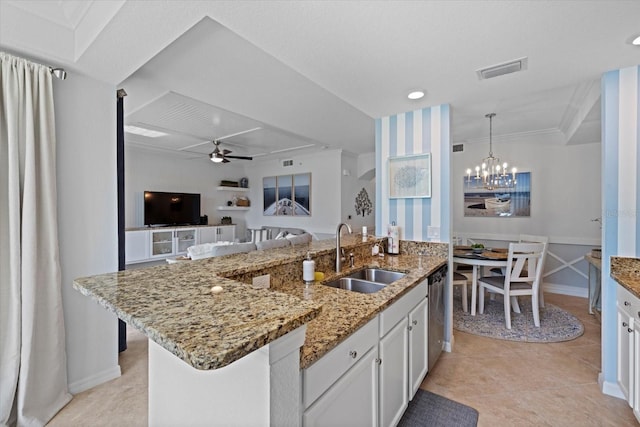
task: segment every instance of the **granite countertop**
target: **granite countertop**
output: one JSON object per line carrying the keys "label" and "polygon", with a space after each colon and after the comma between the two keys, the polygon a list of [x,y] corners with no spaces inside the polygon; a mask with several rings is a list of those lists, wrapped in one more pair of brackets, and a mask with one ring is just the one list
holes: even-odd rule
{"label": "granite countertop", "polygon": [[[423,256],[422,269],[418,269],[418,255],[406,255],[378,257],[362,256],[353,268],[343,267],[340,277],[365,267],[380,267],[407,273],[406,277],[373,294],[364,294],[333,288],[317,283],[305,286],[301,280],[283,280],[276,290],[256,289],[249,285],[224,277],[290,265],[299,268],[308,250],[316,257],[335,253],[335,241],[324,240],[290,247],[232,255],[126,271],[76,279],[73,286],[83,294],[89,296],[123,320],[196,369],[217,369],[225,366],[306,323],[306,339],[301,351],[301,369],[309,366],[370,320],[447,261],[445,256]],[[360,244],[357,239],[347,236],[343,241],[343,247]],[[329,281],[339,276],[334,272],[316,268],[326,273],[325,281]],[[210,290],[213,285],[223,286],[224,291],[213,295]]]}
{"label": "granite countertop", "polygon": [[640,298],[640,259],[636,258],[615,257],[611,257],[611,265],[610,274],[612,278],[638,298]]}

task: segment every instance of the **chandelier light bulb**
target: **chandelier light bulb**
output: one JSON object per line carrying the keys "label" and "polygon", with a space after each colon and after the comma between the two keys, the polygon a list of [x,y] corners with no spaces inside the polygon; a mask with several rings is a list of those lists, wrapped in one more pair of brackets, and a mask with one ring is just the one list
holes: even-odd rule
{"label": "chandelier light bulb", "polygon": [[495,116],[495,113],[489,113],[484,116],[489,119],[489,155],[484,158],[480,166],[475,166],[476,175],[473,184],[470,179],[471,169],[467,169],[467,182],[469,187],[492,191],[502,189],[513,189],[516,183],[516,168],[511,168],[512,177],[509,176],[507,162],[501,162],[499,158],[493,154],[492,145],[492,120]]}

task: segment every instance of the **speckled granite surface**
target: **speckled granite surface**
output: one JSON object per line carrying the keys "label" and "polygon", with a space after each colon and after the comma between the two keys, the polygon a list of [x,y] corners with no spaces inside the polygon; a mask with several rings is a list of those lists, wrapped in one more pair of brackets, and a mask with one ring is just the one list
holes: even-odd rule
{"label": "speckled granite surface", "polygon": [[615,257],[611,257],[611,266],[610,271],[611,277],[637,297],[640,298],[640,259],[636,258]]}
{"label": "speckled granite surface", "polygon": [[[343,246],[357,258],[355,268],[344,267],[339,275],[334,272],[335,240],[325,240],[289,247],[206,259],[75,279],[74,288],[92,298],[172,353],[197,369],[217,369],[232,362],[306,323],[307,327],[306,340],[301,352],[301,368],[308,367],[447,261],[448,244],[422,243],[411,245],[430,254],[422,256],[422,269],[418,269],[420,256],[411,254],[379,257],[371,257],[371,247],[381,239],[370,237],[363,243],[359,235],[343,236]],[[408,273],[406,277],[374,294],[364,294],[328,287],[318,283],[306,286],[302,282],[302,262],[308,250],[316,261],[316,271],[324,272],[328,281],[368,266],[379,267]],[[250,287],[251,278],[266,273],[272,274],[272,287],[269,291]],[[213,295],[210,290],[213,285],[223,286],[224,292]]]}

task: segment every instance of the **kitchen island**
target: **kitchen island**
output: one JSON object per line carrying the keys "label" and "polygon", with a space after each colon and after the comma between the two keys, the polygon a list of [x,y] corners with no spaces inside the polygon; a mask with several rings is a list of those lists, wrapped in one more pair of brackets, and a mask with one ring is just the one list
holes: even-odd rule
{"label": "kitchen island", "polygon": [[[212,424],[256,422],[260,424],[299,425],[301,396],[300,371],[309,367],[421,282],[432,272],[446,262],[447,244],[426,244],[428,253],[419,270],[418,250],[423,250],[419,242],[407,242],[401,256],[371,257],[371,247],[379,241],[373,237],[362,243],[359,236],[344,236],[343,247],[355,253],[355,268],[343,268],[340,275],[370,266],[406,272],[406,276],[374,294],[362,294],[315,284],[306,287],[302,281],[302,261],[309,250],[316,261],[316,271],[326,272],[326,282],[338,276],[332,269],[335,261],[335,246],[332,240],[313,242],[307,245],[241,254],[77,279],[74,287],[150,337],[150,409],[150,425],[205,420]],[[271,275],[271,289],[254,289],[250,284],[252,278],[266,273]],[[222,286],[223,292],[216,294],[210,293],[213,286]],[[255,418],[243,418],[252,412]]]}

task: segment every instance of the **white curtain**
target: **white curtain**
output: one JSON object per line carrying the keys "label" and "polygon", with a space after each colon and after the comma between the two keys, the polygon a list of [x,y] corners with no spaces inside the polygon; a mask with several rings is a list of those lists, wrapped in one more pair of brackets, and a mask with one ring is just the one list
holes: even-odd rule
{"label": "white curtain", "polygon": [[0,425],[43,426],[71,399],[67,384],[66,359],[57,228],[55,134],[52,77],[47,67],[0,52],[0,295]]}

